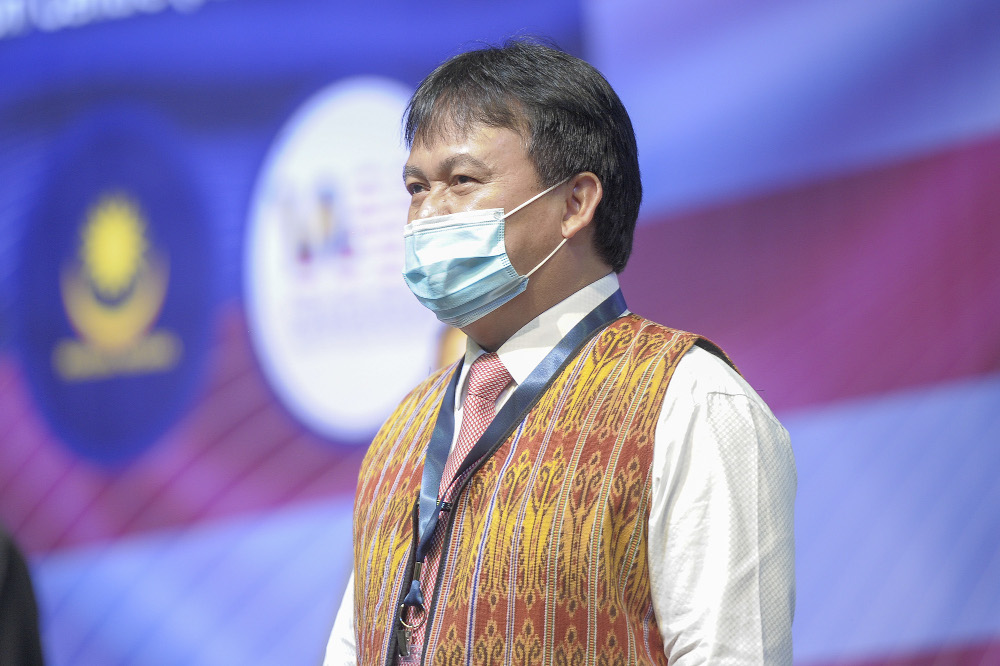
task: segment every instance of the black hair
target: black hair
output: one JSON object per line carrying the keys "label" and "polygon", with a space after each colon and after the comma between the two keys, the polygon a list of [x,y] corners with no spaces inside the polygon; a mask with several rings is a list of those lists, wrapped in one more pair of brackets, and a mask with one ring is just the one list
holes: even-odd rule
{"label": "black hair", "polygon": [[641,200],[641,186],[636,143],[631,121],[620,99],[603,76],[594,67],[584,61],[534,39],[521,39],[466,52],[448,59],[423,80],[410,100],[405,115],[404,137],[408,148],[441,132],[465,132],[477,124],[514,130],[526,139],[528,152],[544,188],[586,170],[600,178],[604,194],[594,214],[594,242],[599,256],[617,272],[623,270],[628,259]]}

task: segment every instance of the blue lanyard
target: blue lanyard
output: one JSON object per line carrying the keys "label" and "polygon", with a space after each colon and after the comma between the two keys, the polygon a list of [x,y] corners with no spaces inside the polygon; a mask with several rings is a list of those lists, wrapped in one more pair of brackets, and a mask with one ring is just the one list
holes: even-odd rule
{"label": "blue lanyard", "polygon": [[[627,307],[621,291],[617,290],[579,322],[543,359],[522,384],[517,387],[457,470],[454,479],[460,478],[467,470],[505,438],[519,422],[523,420],[553,378],[571,358],[576,350],[596,332],[625,313]],[[423,565],[441,511],[449,507],[438,500],[443,472],[453,442],[455,397],[462,366],[457,366],[441,404],[424,463],[419,502],[418,540],[415,555],[415,564]],[[425,606],[419,579],[419,567],[415,567],[410,589],[403,601],[404,606]]]}

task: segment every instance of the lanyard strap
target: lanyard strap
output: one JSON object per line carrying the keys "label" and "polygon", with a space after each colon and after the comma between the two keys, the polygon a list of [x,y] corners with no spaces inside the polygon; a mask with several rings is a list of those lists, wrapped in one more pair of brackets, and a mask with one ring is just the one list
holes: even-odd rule
{"label": "lanyard strap", "polygon": [[[454,478],[460,478],[467,470],[505,438],[526,415],[552,379],[581,346],[597,331],[622,315],[627,309],[621,291],[617,290],[581,320],[544,358],[521,385],[520,383],[457,470]],[[439,499],[443,470],[453,442],[455,397],[461,369],[460,364],[455,370],[442,401],[424,464],[419,501],[419,530],[415,558],[416,563],[423,563],[442,509],[447,507]],[[423,605],[423,597],[416,574],[404,602],[406,606]]]}

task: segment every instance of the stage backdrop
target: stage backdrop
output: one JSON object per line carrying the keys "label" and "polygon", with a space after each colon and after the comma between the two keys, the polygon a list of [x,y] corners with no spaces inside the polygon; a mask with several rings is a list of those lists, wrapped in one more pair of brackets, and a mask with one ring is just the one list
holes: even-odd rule
{"label": "stage backdrop", "polygon": [[256,0],[0,1],[0,520],[28,553],[39,599],[46,656],[55,665],[318,664],[351,565],[350,526],[354,481],[366,444],[396,401],[450,353],[443,328],[414,302],[400,276],[405,207],[399,119],[416,82],[442,60],[481,41],[540,34],[594,63],[620,92],[638,134],[645,196],[633,259],[621,279],[631,309],[663,323],[700,332],[720,343],[788,427],[798,463],[796,662],[802,664],[1000,664],[1000,160],[1000,6],[991,0],[664,3],[644,0],[471,3],[467,5]]}

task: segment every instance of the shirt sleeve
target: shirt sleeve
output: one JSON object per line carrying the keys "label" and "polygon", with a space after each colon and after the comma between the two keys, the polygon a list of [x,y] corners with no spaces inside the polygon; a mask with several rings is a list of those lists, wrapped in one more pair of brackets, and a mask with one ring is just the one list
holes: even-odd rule
{"label": "shirt sleeve", "polygon": [[333,626],[326,650],[323,666],[355,666],[357,662],[355,636],[353,619],[354,611],[354,582],[352,573],[349,579],[338,611]]}
{"label": "shirt sleeve", "polygon": [[681,359],[667,390],[655,434],[649,526],[649,567],[654,610],[670,665],[685,666],[696,664],[792,664],[791,628],[795,599],[793,518],[796,474],[788,433],[749,385],[721,359],[696,346]]}

